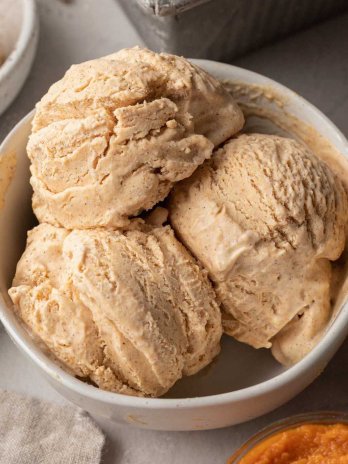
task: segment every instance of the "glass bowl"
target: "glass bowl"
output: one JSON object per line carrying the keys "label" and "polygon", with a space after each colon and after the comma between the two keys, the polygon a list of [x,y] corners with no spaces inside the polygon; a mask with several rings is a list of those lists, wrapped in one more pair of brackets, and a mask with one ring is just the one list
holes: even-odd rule
{"label": "glass bowl", "polygon": [[341,423],[348,424],[348,412],[326,411],[320,411],[318,412],[313,412],[296,415],[277,421],[259,431],[246,442],[228,459],[227,464],[236,464],[240,463],[242,458],[246,456],[252,449],[261,443],[266,439],[280,432],[299,426],[306,424],[332,424]]}

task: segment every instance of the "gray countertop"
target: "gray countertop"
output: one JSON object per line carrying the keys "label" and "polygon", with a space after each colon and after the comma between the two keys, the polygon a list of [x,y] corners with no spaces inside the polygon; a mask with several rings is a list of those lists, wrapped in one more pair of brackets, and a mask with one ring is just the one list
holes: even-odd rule
{"label": "gray countertop", "polygon": [[[258,429],[274,420],[293,414],[320,409],[339,409],[348,411],[348,341],[346,341],[324,372],[312,385],[290,402],[272,413],[251,422],[222,430],[188,433],[154,432],[120,426],[99,418],[95,418],[108,436],[103,460],[104,464],[191,463],[209,464],[214,463],[224,463],[233,450]],[[0,119],[0,142],[22,116],[28,112],[47,89],[49,85],[60,77],[70,64],[110,53],[120,48],[142,43],[140,39],[115,0],[77,0],[73,1],[39,0],[41,31],[38,53],[29,78],[17,99]],[[316,26],[234,61],[234,64],[259,72],[277,80],[296,91],[318,107],[348,136],[348,13]],[[0,330],[0,387],[19,391],[60,403],[66,402],[39,376],[37,372],[17,350],[1,327]]]}

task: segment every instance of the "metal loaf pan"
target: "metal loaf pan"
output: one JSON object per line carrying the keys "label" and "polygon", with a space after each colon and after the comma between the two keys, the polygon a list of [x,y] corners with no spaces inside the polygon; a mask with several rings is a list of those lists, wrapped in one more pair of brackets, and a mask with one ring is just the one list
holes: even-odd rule
{"label": "metal loaf pan", "polygon": [[348,0],[343,0],[118,0],[134,24],[147,45],[154,50],[168,52],[189,57],[205,58],[228,61],[237,56],[257,48],[278,38],[344,11],[348,9]]}

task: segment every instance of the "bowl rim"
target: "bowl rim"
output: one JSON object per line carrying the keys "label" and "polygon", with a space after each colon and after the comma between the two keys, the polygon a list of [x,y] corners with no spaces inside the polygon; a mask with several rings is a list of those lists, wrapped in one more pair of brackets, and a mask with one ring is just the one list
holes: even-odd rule
{"label": "bowl rim", "polygon": [[[194,409],[243,402],[271,393],[285,387],[317,366],[333,345],[335,352],[348,333],[348,302],[345,303],[327,332],[314,348],[300,361],[283,372],[267,380],[245,388],[229,392],[206,396],[183,398],[154,398],[130,396],[102,390],[86,383],[74,377],[59,366],[41,351],[15,317],[14,313],[0,297],[0,320],[15,343],[20,346],[27,356],[50,377],[61,385],[77,394],[99,402],[131,408],[154,409]],[[266,85],[270,85],[282,94],[287,95],[299,105],[305,106],[306,110],[331,129],[340,142],[345,147],[343,155],[348,158],[348,142],[344,135],[320,110],[300,96],[286,87],[260,74],[236,66],[208,60],[190,60],[216,76],[223,72],[231,74],[231,81],[233,75],[241,76]],[[0,146],[0,156],[5,150],[6,146],[23,126],[28,123],[34,114],[33,109],[11,130]]]}
{"label": "bowl rim", "polygon": [[0,67],[0,82],[6,79],[17,65],[17,63],[21,61],[31,40],[33,33],[36,29],[37,9],[35,0],[20,0],[22,12],[22,22],[19,35],[16,41],[13,49]]}

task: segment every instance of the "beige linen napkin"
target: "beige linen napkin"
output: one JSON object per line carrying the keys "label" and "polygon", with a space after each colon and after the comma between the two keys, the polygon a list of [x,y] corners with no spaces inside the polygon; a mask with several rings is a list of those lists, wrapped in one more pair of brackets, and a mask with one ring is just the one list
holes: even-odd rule
{"label": "beige linen napkin", "polygon": [[16,393],[0,390],[0,464],[96,464],[100,463],[102,449],[104,444],[104,435],[87,414],[73,407],[63,407],[20,395]]}

